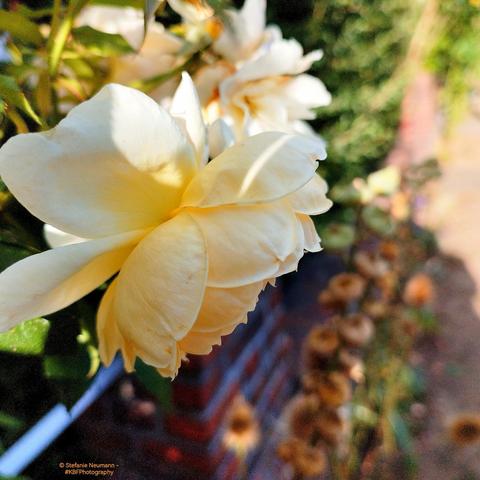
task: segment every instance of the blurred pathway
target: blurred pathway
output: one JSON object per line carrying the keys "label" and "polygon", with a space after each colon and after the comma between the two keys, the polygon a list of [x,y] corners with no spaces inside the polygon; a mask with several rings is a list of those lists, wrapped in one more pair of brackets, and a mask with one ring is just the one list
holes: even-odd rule
{"label": "blurred pathway", "polygon": [[434,345],[426,346],[420,359],[426,372],[428,389],[425,429],[417,443],[420,468],[418,474],[418,480],[469,480],[480,479],[480,445],[462,449],[453,445],[446,435],[445,427],[454,415],[464,412],[480,412],[480,140],[480,120],[471,115],[457,128],[448,144],[445,159],[442,164],[442,177],[432,185],[427,193],[427,205],[421,215],[421,220],[424,225],[436,231],[441,253],[428,267],[436,280],[438,289],[436,306],[439,322],[439,331]]}

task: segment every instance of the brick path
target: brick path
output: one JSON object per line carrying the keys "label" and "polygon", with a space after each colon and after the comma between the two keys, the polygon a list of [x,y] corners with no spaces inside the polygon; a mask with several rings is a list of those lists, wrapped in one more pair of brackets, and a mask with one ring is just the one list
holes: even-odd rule
{"label": "brick path", "polygon": [[480,412],[480,225],[478,221],[480,212],[480,120],[471,115],[458,127],[443,150],[442,177],[429,189],[427,206],[420,216],[425,225],[435,229],[442,255],[429,266],[438,283],[437,308],[439,331],[433,351],[426,351],[423,361],[427,373],[428,393],[426,428],[418,443],[418,453],[420,457],[419,480],[434,480],[480,479],[480,446],[461,449],[451,444],[445,434],[447,424],[455,414],[468,411]]}

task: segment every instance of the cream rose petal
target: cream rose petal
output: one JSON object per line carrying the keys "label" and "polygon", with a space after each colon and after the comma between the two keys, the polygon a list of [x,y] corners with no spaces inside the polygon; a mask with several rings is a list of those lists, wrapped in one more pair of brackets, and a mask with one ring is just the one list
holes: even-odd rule
{"label": "cream rose petal", "polygon": [[201,105],[205,107],[217,96],[219,84],[234,72],[234,67],[226,62],[219,61],[212,65],[208,65],[200,68],[196,73],[193,80],[200,100]]}
{"label": "cream rose petal", "polygon": [[185,336],[195,322],[203,300],[208,267],[207,252],[204,238],[199,228],[187,213],[181,213],[170,220],[160,225],[139,244],[126,261],[119,273],[113,305],[113,314],[120,332],[123,337],[129,340],[138,357],[157,368],[164,368],[172,362],[172,356],[176,355],[176,342]]}
{"label": "cream rose petal", "polygon": [[151,99],[137,90],[113,84],[105,87],[91,99],[74,108],[53,130],[47,132],[18,135],[10,139],[0,150],[0,174],[11,191],[24,206],[40,219],[62,230],[80,237],[94,238],[157,225],[168,217],[170,211],[177,206],[182,192],[196,170],[195,157],[190,142],[172,117]]}
{"label": "cream rose petal", "polygon": [[304,227],[301,220],[297,214],[294,214],[294,227],[293,231],[294,239],[294,247],[291,252],[281,263],[279,267],[278,271],[276,275],[277,277],[297,270],[299,262],[303,256],[306,249],[306,237]]}
{"label": "cream rose petal", "polygon": [[253,310],[257,302],[260,293],[266,285],[266,281],[261,281],[235,288],[224,288],[206,287],[204,299],[197,319],[191,330],[192,332],[201,333],[213,332],[236,325],[239,319],[243,319],[249,311]]}
{"label": "cream rose petal", "polygon": [[177,344],[175,347],[175,353],[171,356],[169,364],[165,367],[156,369],[159,374],[165,377],[169,377],[173,379],[177,376],[179,368],[180,368],[182,360],[186,360],[187,358],[185,352],[181,350]]}
{"label": "cream rose petal", "polygon": [[62,247],[36,254],[14,264],[0,274],[0,330],[4,331],[25,320],[55,312],[71,304],[93,290],[119,270],[121,266],[136,244],[147,231],[135,231],[118,235]]}
{"label": "cream rose petal", "polygon": [[325,159],[326,153],[322,143],[312,137],[272,132],[266,132],[246,139],[223,152],[209,163],[199,172],[188,186],[183,196],[181,206],[209,207],[221,205],[267,203],[283,197],[298,190],[312,178],[317,166],[316,159]]}
{"label": "cream rose petal", "polygon": [[97,320],[96,325],[97,331],[97,335],[99,342],[99,352],[101,360],[105,365],[109,365],[112,361],[115,354],[122,346],[124,341],[116,324],[112,309],[115,294],[117,279],[114,279],[107,289],[101,300],[97,315]]}
{"label": "cream rose petal", "polygon": [[170,7],[177,13],[183,17],[186,21],[190,23],[195,24],[199,23],[211,17],[214,13],[213,9],[207,4],[201,0],[168,0]]}
{"label": "cream rose petal", "polygon": [[205,237],[209,255],[209,274],[207,282],[209,287],[234,288],[275,277],[281,264],[291,253],[296,247],[297,240],[296,236],[297,222],[293,211],[281,201],[271,204],[248,206],[234,206],[211,209],[192,209],[190,213],[201,229]]}
{"label": "cream rose petal", "polygon": [[[97,314],[97,320],[96,324],[99,343],[99,353],[102,361],[105,365],[109,365],[112,361],[117,351],[121,350],[125,369],[129,372],[134,371],[136,356],[137,352],[132,342],[122,336],[117,325],[113,309],[113,305],[116,293],[116,288],[118,279],[116,277],[109,286],[102,299]],[[171,339],[165,339],[166,342],[172,343]]]}
{"label": "cream rose petal", "polygon": [[44,224],[44,237],[47,243],[51,248],[55,248],[68,245],[79,243],[89,240],[84,238],[75,236],[56,228],[48,224]]}
{"label": "cream rose petal", "polygon": [[[328,91],[323,83],[319,79],[307,74],[302,74],[293,78],[285,85],[284,94],[290,98],[293,102],[298,104],[301,109],[306,107],[311,108],[326,106],[331,103],[331,95]],[[297,118],[308,118],[306,116]]]}
{"label": "cream rose petal", "polygon": [[252,60],[245,63],[229,81],[233,83],[242,83],[269,77],[273,76],[284,75],[298,74],[303,54],[303,49],[299,42],[293,39],[287,40],[283,39],[278,41],[273,42],[263,54]]}
{"label": "cream rose petal", "polygon": [[199,98],[192,80],[188,73],[183,72],[181,82],[175,93],[170,108],[170,113],[179,121],[193,143],[197,158],[198,165],[202,166],[206,164],[208,160],[207,131],[203,119],[199,101]]}
{"label": "cream rose petal", "polygon": [[209,354],[211,352],[214,345],[220,345],[222,336],[230,334],[239,323],[246,323],[247,319],[246,317],[237,320],[234,325],[211,332],[203,332],[199,333],[191,330],[179,343],[180,350],[190,354],[203,355]]}
{"label": "cream rose petal", "polygon": [[312,177],[310,181],[297,191],[288,196],[288,200],[293,209],[297,212],[309,215],[318,215],[324,213],[330,209],[333,204],[333,202],[325,196],[328,190],[328,184],[317,174]]}
{"label": "cream rose petal", "polygon": [[232,10],[228,10],[225,12],[228,17],[228,21],[221,35],[214,44],[214,50],[228,60],[234,63],[242,59],[246,59],[249,54],[252,54],[254,49],[259,46],[264,33],[266,21],[266,0],[245,0],[243,7],[240,11]]}
{"label": "cream rose petal", "polygon": [[297,217],[302,227],[304,235],[304,250],[311,252],[317,252],[322,250],[320,243],[320,239],[317,233],[314,223],[311,218],[307,215],[301,214],[297,214]]}
{"label": "cream rose petal", "polygon": [[212,157],[214,158],[221,154],[225,150],[235,144],[235,140],[233,132],[230,128],[222,118],[219,118],[212,123],[212,124],[208,126],[208,140],[210,152]]}

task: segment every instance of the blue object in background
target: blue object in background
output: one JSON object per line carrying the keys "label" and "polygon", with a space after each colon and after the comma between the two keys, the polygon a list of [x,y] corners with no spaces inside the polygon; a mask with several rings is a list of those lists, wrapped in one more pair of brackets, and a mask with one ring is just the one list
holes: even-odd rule
{"label": "blue object in background", "polygon": [[88,408],[123,372],[123,362],[118,356],[108,368],[102,367],[89,387],[82,396],[75,404],[69,412],[64,404],[58,404],[43,417],[0,457],[0,475],[9,476],[17,476],[34,460]]}

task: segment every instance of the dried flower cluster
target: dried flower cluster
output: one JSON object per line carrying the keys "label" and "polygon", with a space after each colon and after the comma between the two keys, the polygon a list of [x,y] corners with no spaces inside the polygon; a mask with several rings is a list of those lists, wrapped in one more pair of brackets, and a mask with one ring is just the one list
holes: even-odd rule
{"label": "dried flower cluster", "polygon": [[[361,348],[368,344],[374,333],[373,322],[366,316],[360,314],[336,315],[325,324],[314,326],[305,340],[302,351],[302,392],[293,397],[284,411],[284,417],[289,435],[279,445],[278,456],[291,466],[296,476],[300,478],[318,475],[327,467],[326,452],[344,447],[348,438],[349,422],[346,407],[352,398],[352,383],[362,381],[363,377],[362,371]],[[332,280],[331,285],[337,285],[350,278],[342,274]],[[350,284],[345,288],[352,291],[353,298],[359,300],[358,288],[351,289]],[[312,455],[316,460],[311,465],[305,463],[304,459]],[[364,285],[362,280],[352,276],[352,281],[358,281],[362,291]],[[345,293],[341,292],[341,297],[345,299]]]}
{"label": "dried flower cluster", "polygon": [[[348,188],[333,187],[332,196],[339,202],[357,206],[358,218],[355,226],[337,224],[326,228],[324,234],[325,242],[345,258],[348,271],[335,275],[318,295],[321,316],[328,318],[322,323],[313,327],[304,341],[302,356],[302,391],[294,397],[284,411],[288,434],[279,446],[278,454],[291,468],[296,479],[318,474],[329,466],[342,478],[350,478],[352,472],[361,470],[362,459],[383,443],[388,450],[390,434],[384,427],[390,423],[380,421],[381,415],[389,415],[406,394],[402,380],[414,340],[421,330],[420,317],[428,314],[434,295],[433,282],[426,273],[414,273],[426,258],[426,249],[416,238],[410,223],[412,191],[402,184],[400,173],[392,166],[368,176],[366,181],[358,179]],[[327,458],[337,458],[335,462],[316,462],[314,471],[304,467],[299,453],[312,450],[329,454]],[[376,443],[365,443],[367,438],[376,439]],[[395,399],[388,404],[383,404],[385,398]]]}
{"label": "dried flower cluster", "polygon": [[260,439],[260,431],[253,407],[246,400],[243,396],[237,396],[234,400],[227,414],[225,430],[223,437],[223,443],[229,450],[233,451],[238,458],[242,459],[257,446]]}

